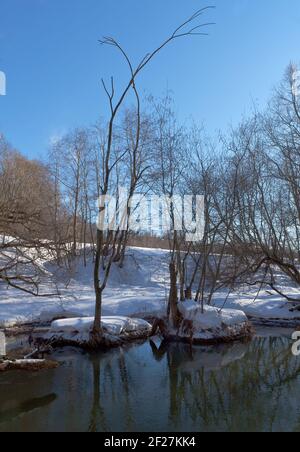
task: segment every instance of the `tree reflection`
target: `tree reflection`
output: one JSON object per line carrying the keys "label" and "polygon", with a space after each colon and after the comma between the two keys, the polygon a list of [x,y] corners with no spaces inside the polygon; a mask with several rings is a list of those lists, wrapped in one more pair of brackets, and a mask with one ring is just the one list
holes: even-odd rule
{"label": "tree reflection", "polygon": [[[151,341],[150,346],[144,345],[142,350],[137,346],[117,350],[103,355],[95,355],[90,358],[92,373],[92,403],[88,428],[90,432],[103,431],[137,431],[141,429],[154,428],[156,417],[162,429],[170,431],[194,430],[199,431],[273,431],[300,430],[297,401],[300,372],[300,361],[292,355],[290,340],[283,338],[257,338],[249,343],[238,343],[215,347],[191,347],[182,343],[170,344],[163,342],[159,348]],[[157,397],[160,403],[153,402],[153,394]],[[151,425],[147,423],[150,419]]]}
{"label": "tree reflection", "polygon": [[105,412],[101,404],[101,391],[100,387],[101,381],[101,360],[96,355],[92,355],[93,384],[93,401],[90,418],[89,426],[88,431],[94,433],[99,431],[99,429],[106,431],[107,427],[106,422]]}
{"label": "tree reflection", "polygon": [[131,431],[134,425],[134,414],[131,408],[131,403],[132,389],[130,383],[128,366],[126,360],[126,356],[123,350],[121,349],[107,354],[95,354],[91,356],[93,383],[92,410],[91,411],[88,432],[107,431],[114,429],[110,425],[108,407],[120,407],[118,411],[122,412],[122,420],[125,424],[126,431]]}
{"label": "tree reflection", "polygon": [[[155,360],[161,360],[163,356],[167,357],[169,372],[170,416],[174,424],[178,426],[189,416],[193,423],[199,426],[199,430],[242,430],[249,431],[281,429],[281,420],[289,416],[289,406],[293,404],[297,394],[295,382],[300,375],[300,362],[292,355],[289,341],[284,338],[257,338],[249,344],[235,344],[228,346],[207,349],[200,347],[192,347],[182,344],[168,344],[163,343],[161,348],[157,348],[154,343],[150,344]],[[295,429],[299,428],[299,420],[295,421]]]}
{"label": "tree reflection", "polygon": [[24,415],[32,412],[46,407],[54,402],[57,398],[56,394],[53,393],[42,397],[34,398],[25,401],[13,408],[0,412],[0,424],[10,422],[15,419]]}

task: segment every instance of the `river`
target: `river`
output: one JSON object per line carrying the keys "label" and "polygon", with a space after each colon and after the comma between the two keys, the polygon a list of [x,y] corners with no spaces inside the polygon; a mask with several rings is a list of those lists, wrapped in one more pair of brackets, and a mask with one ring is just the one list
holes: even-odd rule
{"label": "river", "polygon": [[260,330],[251,342],[233,344],[207,348],[173,344],[166,346],[147,342],[104,353],[89,354],[69,348],[55,352],[55,358],[61,362],[59,369],[37,373],[12,372],[0,375],[0,432],[84,432],[88,431],[121,432],[164,432],[279,431],[300,431],[300,359],[291,354],[291,331]]}

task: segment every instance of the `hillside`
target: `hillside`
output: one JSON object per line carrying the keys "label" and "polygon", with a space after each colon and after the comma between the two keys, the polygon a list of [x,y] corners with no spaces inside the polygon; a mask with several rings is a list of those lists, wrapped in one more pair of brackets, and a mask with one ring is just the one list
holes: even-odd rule
{"label": "hillside", "polygon": [[[45,260],[40,263],[46,273],[41,289],[41,293],[45,294],[58,291],[60,296],[35,297],[12,288],[8,288],[2,283],[0,293],[0,327],[9,326],[34,320],[48,321],[65,311],[66,316],[92,316],[94,312],[93,263],[90,257],[86,267],[82,263],[81,259],[76,262],[70,272],[59,268],[51,262]],[[128,248],[125,264],[122,269],[115,265],[112,270],[111,277],[103,300],[103,315],[130,315],[156,312],[165,309],[168,295],[168,254],[165,250],[137,248]],[[257,288],[244,288],[231,294],[221,291],[214,296],[214,303],[217,307],[243,310],[250,318],[259,319],[263,322],[286,323],[292,325],[300,323],[300,312],[290,312],[290,305],[277,295],[271,295],[265,290],[261,291],[257,299]],[[298,291],[290,289],[290,295],[296,297]]]}

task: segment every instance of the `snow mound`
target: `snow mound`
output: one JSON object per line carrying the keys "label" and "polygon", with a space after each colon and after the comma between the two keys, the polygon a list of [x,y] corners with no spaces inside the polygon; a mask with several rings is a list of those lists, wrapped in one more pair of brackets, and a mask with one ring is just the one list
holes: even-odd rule
{"label": "snow mound", "polygon": [[293,319],[297,318],[300,320],[300,311],[292,311],[291,308],[292,308],[291,304],[285,303],[280,300],[258,300],[245,308],[247,315],[254,317],[260,317],[266,319]]}
{"label": "snow mound", "polygon": [[243,311],[227,309],[220,310],[218,308],[206,305],[204,307],[204,313],[202,313],[201,305],[191,301],[188,302],[184,302],[179,304],[179,309],[184,318],[184,319],[193,321],[195,328],[204,329],[215,328],[219,328],[224,325],[231,326],[242,323],[247,322],[247,317]]}
{"label": "snow mound", "polygon": [[[102,317],[102,327],[108,334],[115,335],[120,335],[124,333],[130,333],[134,332],[138,330],[151,331],[152,327],[149,323],[141,319],[134,319],[127,317]],[[90,333],[92,329],[94,322],[94,318],[74,318],[72,319],[66,319],[54,321],[51,326],[50,333]]]}
{"label": "snow mound", "polygon": [[202,309],[201,305],[192,301],[187,301],[178,304],[180,313],[183,317],[183,321],[179,330],[177,333],[177,337],[184,340],[191,339],[195,342],[208,342],[213,341],[218,342],[235,340],[242,337],[250,336],[252,332],[246,315],[243,311],[226,309],[220,309],[211,306],[205,305],[202,313]]}
{"label": "snow mound", "polygon": [[[276,326],[296,327],[300,325],[300,312],[292,309],[293,307],[292,303],[287,302],[279,296],[275,295],[270,295],[270,293],[264,293],[262,292],[259,299],[255,301],[247,296],[243,298],[233,298],[229,299],[226,305],[231,309],[238,310],[242,310],[250,320],[256,323],[266,325]],[[224,305],[224,300],[220,298],[213,301],[216,307]]]}

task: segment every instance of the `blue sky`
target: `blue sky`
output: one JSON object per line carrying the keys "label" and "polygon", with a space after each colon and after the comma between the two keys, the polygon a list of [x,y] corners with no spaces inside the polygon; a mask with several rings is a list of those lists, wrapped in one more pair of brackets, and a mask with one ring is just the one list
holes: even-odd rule
{"label": "blue sky", "polygon": [[51,138],[59,136],[72,127],[92,124],[100,117],[105,115],[106,108],[105,99],[101,89],[101,77],[109,78],[113,74],[119,87],[126,79],[127,69],[115,51],[99,46],[98,39],[105,35],[112,35],[120,41],[135,61],[157,45],[184,19],[202,6],[215,5],[217,9],[208,12],[203,20],[216,22],[208,37],[190,38],[172,45],[155,60],[139,80],[139,87],[144,91],[159,96],[167,89],[173,90],[177,112],[182,120],[191,118],[200,123],[204,122],[211,133],[235,123],[250,110],[253,104],[264,106],[274,87],[280,80],[286,67],[290,61],[300,62],[300,0],[36,0],[1,0],[0,11],[0,70],[5,72],[7,77],[7,97],[0,97],[0,129],[15,146],[30,157],[39,157],[45,155]]}

